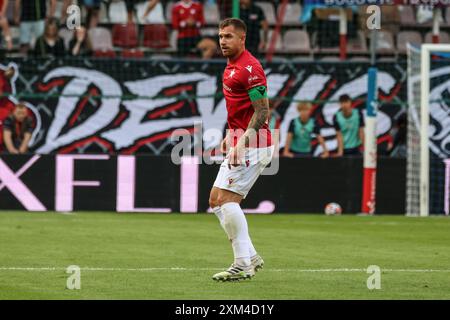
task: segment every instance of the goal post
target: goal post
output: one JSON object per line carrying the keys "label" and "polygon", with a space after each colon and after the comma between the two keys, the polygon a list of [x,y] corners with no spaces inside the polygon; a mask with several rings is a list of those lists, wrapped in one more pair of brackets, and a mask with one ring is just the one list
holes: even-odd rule
{"label": "goal post", "polygon": [[[430,163],[430,152],[432,152],[444,162],[449,156],[438,147],[430,145],[430,90],[434,90],[431,86],[431,79],[435,77],[447,76],[450,80],[450,69],[442,68],[433,69],[434,61],[438,64],[441,59],[448,59],[445,55],[450,53],[450,44],[423,44],[420,48],[408,45],[408,127],[407,148],[408,152],[407,159],[407,193],[406,214],[412,216],[428,216],[430,212],[430,166],[434,166],[435,164]],[[447,208],[448,205],[446,197],[432,194],[440,199],[436,201],[442,201]],[[438,103],[445,106],[443,94]],[[442,184],[441,188],[444,193],[448,181]],[[433,131],[439,130],[433,127]],[[449,65],[450,60],[445,64]],[[438,86],[443,84],[437,83]]]}

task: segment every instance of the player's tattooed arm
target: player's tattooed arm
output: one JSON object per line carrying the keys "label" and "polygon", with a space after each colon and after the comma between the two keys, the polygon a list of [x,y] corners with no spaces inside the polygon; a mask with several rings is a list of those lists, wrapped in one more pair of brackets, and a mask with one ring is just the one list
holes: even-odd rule
{"label": "player's tattooed arm", "polygon": [[245,145],[245,146],[250,144],[250,140],[256,138],[256,134],[262,127],[267,121],[269,114],[269,102],[267,96],[267,88],[264,86],[259,86],[251,89],[248,93],[254,109],[254,113],[252,117],[249,122],[248,127],[242,138],[238,143],[242,146]]}
{"label": "player's tattooed arm", "polygon": [[256,100],[252,102],[255,111],[249,123],[248,128],[257,131],[261,128],[267,120],[268,119],[269,111],[269,103],[267,98],[261,98],[263,99]]}

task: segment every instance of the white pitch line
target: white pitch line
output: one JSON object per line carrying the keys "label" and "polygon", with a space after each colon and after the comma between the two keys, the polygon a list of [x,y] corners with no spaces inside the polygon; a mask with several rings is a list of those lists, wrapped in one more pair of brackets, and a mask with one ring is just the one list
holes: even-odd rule
{"label": "white pitch line", "polygon": [[[80,271],[115,271],[136,272],[171,271],[212,271],[223,270],[223,268],[196,268],[174,267],[164,267],[142,268],[119,268],[97,267],[80,267]],[[311,273],[318,273],[322,272],[326,273],[341,272],[367,272],[367,269],[361,268],[345,268],[323,269],[275,269],[265,268],[264,271],[275,272]],[[62,267],[0,267],[0,271],[64,271],[68,268]],[[381,268],[381,272],[392,272],[415,273],[450,273],[450,269],[385,269]]]}

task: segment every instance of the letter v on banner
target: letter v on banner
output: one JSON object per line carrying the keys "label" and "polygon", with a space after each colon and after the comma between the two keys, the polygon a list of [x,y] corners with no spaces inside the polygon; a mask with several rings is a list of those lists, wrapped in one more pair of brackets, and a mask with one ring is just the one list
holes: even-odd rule
{"label": "letter v on banner", "polygon": [[9,189],[12,194],[16,197],[25,208],[26,210],[31,211],[45,211],[47,210],[43,204],[39,200],[20,179],[20,176],[26,172],[40,157],[39,155],[35,155],[30,159],[15,173],[5,164],[0,157],[0,191],[5,187]]}
{"label": "letter v on banner", "polygon": [[366,107],[365,130],[364,157],[363,186],[362,209],[362,213],[367,214],[375,214],[376,196],[376,178],[377,156],[376,118],[377,114],[377,68],[371,67],[368,71],[368,86]]}

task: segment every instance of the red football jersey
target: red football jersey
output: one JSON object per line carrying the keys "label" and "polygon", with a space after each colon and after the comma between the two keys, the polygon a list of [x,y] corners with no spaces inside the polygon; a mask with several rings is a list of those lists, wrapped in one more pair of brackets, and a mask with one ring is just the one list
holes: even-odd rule
{"label": "red football jersey", "polygon": [[[223,92],[225,97],[228,116],[227,119],[229,129],[234,131],[233,136],[232,147],[236,144],[238,139],[247,128],[254,111],[248,92],[252,88],[259,86],[267,86],[266,76],[260,63],[249,51],[245,50],[238,58],[233,61],[229,61],[223,75]],[[271,134],[268,125],[268,119],[260,130],[256,141],[256,145],[250,145],[250,147],[266,147],[272,145]]]}
{"label": "red football jersey", "polygon": [[[172,24],[173,28],[178,30],[178,38],[196,37],[200,35],[200,29],[205,23],[203,12],[203,7],[201,3],[192,1],[188,4],[182,1],[178,1],[172,8]],[[187,26],[187,20],[192,17],[196,22],[195,26]]]}

